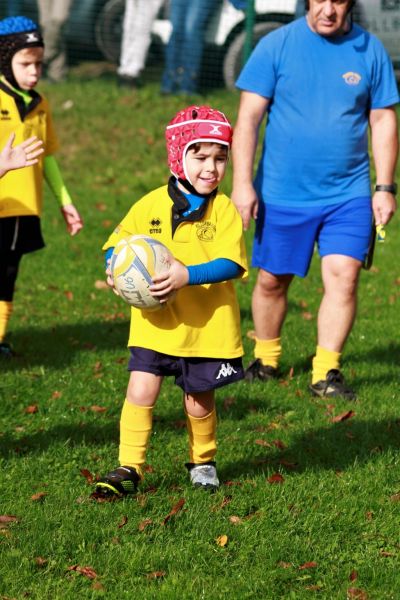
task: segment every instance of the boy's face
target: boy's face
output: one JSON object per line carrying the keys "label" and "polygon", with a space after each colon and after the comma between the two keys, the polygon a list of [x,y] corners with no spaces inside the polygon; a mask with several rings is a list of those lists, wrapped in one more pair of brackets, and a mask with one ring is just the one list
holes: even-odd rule
{"label": "boy's face", "polygon": [[228,159],[228,147],[216,143],[200,142],[188,148],[185,158],[187,175],[196,191],[201,195],[208,195],[217,187],[224,177]]}
{"label": "boy's face", "polygon": [[23,90],[28,90],[32,89],[37,85],[42,73],[42,66],[44,49],[40,47],[35,47],[33,48],[27,48],[19,50],[13,57],[11,64],[14,77],[19,86]]}

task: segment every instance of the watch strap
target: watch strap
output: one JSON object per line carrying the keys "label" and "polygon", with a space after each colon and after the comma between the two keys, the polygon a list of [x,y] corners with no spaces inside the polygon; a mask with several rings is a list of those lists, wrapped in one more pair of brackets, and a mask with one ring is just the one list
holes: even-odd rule
{"label": "watch strap", "polygon": [[375,185],[375,191],[378,192],[382,191],[391,193],[395,195],[396,195],[397,191],[397,185],[398,184],[395,183],[391,184],[379,184]]}

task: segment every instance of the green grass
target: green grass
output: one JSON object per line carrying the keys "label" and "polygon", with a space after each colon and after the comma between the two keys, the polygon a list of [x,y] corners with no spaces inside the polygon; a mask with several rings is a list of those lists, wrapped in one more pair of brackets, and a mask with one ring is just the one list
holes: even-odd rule
{"label": "green grass", "polygon": [[[328,599],[363,598],[380,600],[400,598],[399,556],[400,422],[398,406],[399,232],[398,217],[387,229],[387,241],[377,247],[374,269],[361,275],[358,318],[344,353],[344,371],[358,391],[359,400],[352,404],[314,400],[308,393],[310,358],[315,349],[316,316],[321,294],[318,257],[307,280],[295,280],[290,295],[290,308],[283,336],[283,380],[266,385],[240,383],[218,392],[219,475],[224,484],[214,496],[191,490],[184,465],[187,458],[187,443],[180,392],[167,380],[155,411],[155,424],[148,455],[149,471],[138,498],[102,505],[89,500],[91,488],[81,470],[100,475],[117,464],[118,422],[126,386],[128,310],[113,294],[94,285],[103,278],[101,245],[120,218],[140,195],[166,181],[167,173],[163,136],[164,125],[186,100],[160,97],[156,81],[135,93],[117,91],[111,78],[76,75],[67,84],[47,88],[62,144],[60,162],[67,183],[85,221],[85,229],[78,238],[68,239],[56,203],[46,194],[44,225],[47,248],[22,260],[10,337],[20,356],[0,368],[0,489],[1,515],[14,515],[18,520],[0,526],[0,598],[64,600],[98,598],[203,598]],[[249,283],[237,285],[242,311],[246,364],[252,357],[250,298],[255,275],[252,271]],[[238,96],[218,90],[201,99],[223,109],[234,121]],[[333,423],[331,418],[351,409],[356,413],[345,422]],[[68,567],[91,567],[97,575],[94,580]],[[163,524],[172,508],[184,498],[184,507]],[[275,472],[283,476],[282,484],[267,482]],[[25,412],[32,405],[38,412]]]}

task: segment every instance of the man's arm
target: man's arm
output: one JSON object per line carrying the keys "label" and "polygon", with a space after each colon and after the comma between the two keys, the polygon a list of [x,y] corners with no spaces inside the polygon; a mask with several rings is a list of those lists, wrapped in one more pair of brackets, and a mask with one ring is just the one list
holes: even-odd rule
{"label": "man's arm", "polygon": [[253,186],[253,176],[255,156],[258,140],[259,127],[267,110],[270,100],[257,94],[244,91],[241,95],[237,122],[234,129],[232,148],[233,170],[233,187],[231,197],[242,218],[244,229],[248,229],[251,217],[257,218],[258,204],[258,199]]}
{"label": "man's arm", "polygon": [[[399,148],[398,137],[398,128],[396,112],[394,107],[371,110],[369,120],[371,132],[371,139],[372,151],[376,173],[376,183],[381,185],[384,184],[393,184],[394,180]],[[394,195],[388,192],[380,191],[373,194],[372,204],[375,221],[377,225],[381,224],[384,225],[388,223],[392,217],[396,209],[396,200]]]}

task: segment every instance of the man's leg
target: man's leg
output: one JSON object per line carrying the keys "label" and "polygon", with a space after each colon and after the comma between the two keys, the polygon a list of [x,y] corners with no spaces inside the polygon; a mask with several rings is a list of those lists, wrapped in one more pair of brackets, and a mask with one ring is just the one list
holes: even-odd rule
{"label": "man's leg", "polygon": [[275,275],[260,268],[252,299],[252,311],[255,328],[256,343],[254,352],[256,360],[250,365],[246,372],[246,379],[251,381],[256,378],[266,380],[275,377],[281,353],[281,345],[280,340],[281,330],[287,311],[287,293],[294,275]]}
{"label": "man's leg", "polygon": [[[342,376],[338,373],[340,356],[355,319],[357,303],[357,290],[359,275],[362,262],[348,256],[331,254],[322,258],[321,265],[322,278],[324,287],[324,293],[318,315],[318,342],[317,353],[313,360],[312,392],[324,391],[321,395],[341,395],[350,399],[355,397],[353,392],[345,386]],[[334,372],[333,379],[339,377],[338,381],[332,381],[332,394],[327,391],[326,383],[330,381],[329,373]],[[337,394],[334,388],[337,383]]]}

